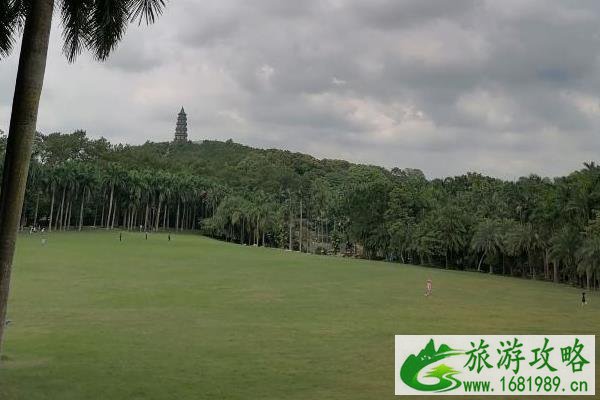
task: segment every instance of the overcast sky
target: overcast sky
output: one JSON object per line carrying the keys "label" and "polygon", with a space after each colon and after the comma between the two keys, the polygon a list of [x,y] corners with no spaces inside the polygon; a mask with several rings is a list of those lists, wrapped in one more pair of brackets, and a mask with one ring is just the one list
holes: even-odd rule
{"label": "overcast sky", "polygon": [[[171,0],[164,15],[153,27],[133,26],[108,62],[98,64],[86,55],[70,66],[61,53],[61,26],[54,24],[37,129],[45,133],[83,129],[92,137],[104,136],[113,142],[137,143],[171,140],[180,106],[188,112],[190,140],[227,139],[256,147],[273,147],[309,153],[319,158],[338,158],[390,167],[421,168],[430,178],[476,171],[506,178],[532,173],[550,176],[562,175],[580,167],[581,162],[600,158],[600,3],[596,0],[561,1],[541,0],[301,0]],[[0,61],[0,129],[7,131],[18,55],[16,50],[10,58]]]}

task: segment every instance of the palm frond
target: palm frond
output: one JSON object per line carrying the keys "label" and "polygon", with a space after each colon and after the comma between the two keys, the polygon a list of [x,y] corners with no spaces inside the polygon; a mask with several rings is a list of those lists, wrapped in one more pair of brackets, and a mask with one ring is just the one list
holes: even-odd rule
{"label": "palm frond", "polygon": [[93,0],[70,0],[62,2],[61,12],[61,16],[63,27],[63,36],[64,42],[63,47],[63,51],[69,62],[74,62],[76,58],[85,48],[89,46],[90,39],[92,34],[90,20],[94,4]]}
{"label": "palm frond", "polygon": [[128,1],[118,0],[96,0],[90,16],[90,28],[91,36],[89,42],[90,49],[98,60],[105,60],[123,37],[128,23],[130,14]]}
{"label": "palm frond", "polygon": [[0,58],[5,57],[9,55],[16,41],[16,36],[23,24],[23,23],[28,5],[28,0],[4,0],[0,2]]}
{"label": "palm frond", "polygon": [[147,25],[155,22],[156,18],[161,15],[166,4],[166,0],[131,0],[131,22],[137,20],[140,25],[143,19]]}

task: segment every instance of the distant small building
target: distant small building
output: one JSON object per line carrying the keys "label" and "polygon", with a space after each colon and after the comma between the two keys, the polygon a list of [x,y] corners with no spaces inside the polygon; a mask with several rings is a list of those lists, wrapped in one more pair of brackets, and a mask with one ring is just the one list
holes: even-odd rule
{"label": "distant small building", "polygon": [[188,138],[187,121],[187,116],[183,107],[182,108],[178,115],[175,132],[174,141],[177,142],[187,142]]}

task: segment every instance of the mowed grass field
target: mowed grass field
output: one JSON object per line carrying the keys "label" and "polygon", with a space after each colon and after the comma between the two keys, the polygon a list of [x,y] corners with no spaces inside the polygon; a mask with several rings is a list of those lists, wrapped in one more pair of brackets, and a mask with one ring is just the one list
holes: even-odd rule
{"label": "mowed grass field", "polygon": [[[600,332],[600,296],[591,293],[589,307],[580,307],[580,290],[566,286],[472,273],[447,271],[387,263],[325,257],[228,244],[193,235],[174,235],[169,243],[166,234],[151,234],[147,242],[140,233],[124,233],[120,243],[118,232],[50,233],[46,247],[40,245],[40,235],[20,236],[14,270],[9,317],[13,322],[6,333],[5,358],[0,369],[0,400],[27,399],[114,399],[394,399],[394,334],[513,334],[596,334]],[[434,296],[427,298],[423,295],[426,278],[433,279]]]}

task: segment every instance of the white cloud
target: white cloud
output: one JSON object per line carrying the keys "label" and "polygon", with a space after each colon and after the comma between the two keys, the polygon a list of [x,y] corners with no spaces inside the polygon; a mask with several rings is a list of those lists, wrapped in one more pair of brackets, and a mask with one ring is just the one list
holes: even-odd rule
{"label": "white cloud", "polygon": [[443,66],[464,65],[476,63],[480,64],[486,61],[489,55],[489,46],[481,32],[474,30],[469,30],[455,23],[441,20],[437,20],[425,25],[402,31],[394,40],[399,55],[403,60],[434,66]]}
{"label": "white cloud", "polygon": [[424,112],[410,103],[383,103],[373,99],[367,98],[350,97],[331,93],[323,93],[321,94],[308,96],[308,100],[315,108],[325,108],[331,113],[335,114],[344,119],[355,128],[356,135],[361,141],[394,142],[398,144],[414,145],[438,138],[434,122],[427,118]]}
{"label": "white cloud", "polygon": [[336,86],[343,86],[347,84],[347,81],[338,78],[334,76],[332,79],[331,83]]}
{"label": "white cloud", "polygon": [[[463,0],[441,1],[407,0],[307,0],[302,2],[222,0],[180,0],[169,3],[165,13],[153,27],[131,27],[108,63],[100,64],[85,55],[69,66],[61,53],[61,31],[58,23],[54,23],[38,126],[42,132],[84,130],[94,137],[103,135],[114,141],[141,143],[147,140],[166,141],[172,138],[176,115],[182,104],[188,113],[191,140],[231,138],[247,144],[309,152],[319,157],[342,158],[387,166],[422,168],[430,177],[458,174],[472,169],[507,177],[531,173],[554,175],[566,173],[600,154],[600,45],[600,3],[589,0],[567,2],[556,0]],[[18,57],[17,52],[0,63],[0,129],[7,131]]]}
{"label": "white cloud", "polygon": [[565,100],[567,105],[573,107],[582,114],[587,117],[596,118],[600,118],[600,97],[580,92],[567,91],[561,94]]}
{"label": "white cloud", "polygon": [[217,115],[231,121],[235,122],[236,124],[245,125],[247,122],[245,118],[241,116],[239,112],[236,110],[221,110],[217,112]]}
{"label": "white cloud", "polygon": [[259,69],[258,68],[257,75],[262,82],[266,84],[269,84],[271,79],[275,73],[275,69],[271,66],[267,64],[263,64]]}
{"label": "white cloud", "polygon": [[516,112],[516,108],[511,99],[501,93],[495,92],[495,93],[485,90],[478,89],[471,92],[466,93],[458,98],[457,105],[459,112],[489,128],[507,128],[514,120]]}

